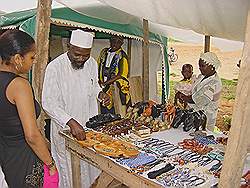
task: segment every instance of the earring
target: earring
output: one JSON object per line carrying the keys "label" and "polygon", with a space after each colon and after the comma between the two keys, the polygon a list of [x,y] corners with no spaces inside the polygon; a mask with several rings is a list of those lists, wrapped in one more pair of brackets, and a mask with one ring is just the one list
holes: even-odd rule
{"label": "earring", "polygon": [[16,63],[15,67],[18,72],[19,70],[19,66],[21,68],[23,65],[21,62],[17,64]]}

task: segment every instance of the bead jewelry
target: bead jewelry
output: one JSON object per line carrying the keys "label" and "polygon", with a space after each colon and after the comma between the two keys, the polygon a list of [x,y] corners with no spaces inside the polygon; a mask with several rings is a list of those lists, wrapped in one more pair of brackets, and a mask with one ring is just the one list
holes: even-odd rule
{"label": "bead jewelry", "polygon": [[155,156],[149,155],[146,153],[140,153],[137,157],[133,158],[125,158],[117,159],[117,162],[123,165],[127,166],[131,168],[135,168],[139,166],[141,166],[152,163],[152,162],[156,161],[157,158]]}
{"label": "bead jewelry", "polygon": [[208,137],[199,136],[195,136],[194,139],[201,144],[206,145],[214,144],[218,144],[218,142],[212,139],[206,138]]}

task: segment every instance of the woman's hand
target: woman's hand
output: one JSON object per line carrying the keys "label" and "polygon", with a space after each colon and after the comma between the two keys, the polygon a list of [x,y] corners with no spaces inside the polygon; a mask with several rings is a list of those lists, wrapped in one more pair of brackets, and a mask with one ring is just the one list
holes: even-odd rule
{"label": "woman's hand", "polygon": [[187,102],[188,103],[192,101],[192,96],[190,96],[192,95],[188,96],[180,92],[177,92],[176,95],[177,98],[184,102]]}
{"label": "woman's hand", "polygon": [[186,96],[184,94],[178,91],[176,94],[176,98],[182,100],[183,102],[183,98]]}
{"label": "woman's hand", "polygon": [[55,164],[54,166],[49,169],[49,175],[51,176],[58,172]]}

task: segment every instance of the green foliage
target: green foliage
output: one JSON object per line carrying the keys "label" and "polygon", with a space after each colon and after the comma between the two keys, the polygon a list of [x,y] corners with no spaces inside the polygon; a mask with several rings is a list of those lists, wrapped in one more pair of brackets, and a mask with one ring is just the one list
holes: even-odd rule
{"label": "green foliage", "polygon": [[175,73],[170,73],[170,76],[175,77],[179,75]]}
{"label": "green foliage", "polygon": [[233,80],[230,80],[224,79],[223,78],[221,79],[223,88],[222,91],[221,97],[228,100],[235,99],[236,95],[236,91],[237,81]]}
{"label": "green foliage", "polygon": [[228,130],[231,126],[232,116],[226,115],[224,115],[223,118],[223,123],[225,127],[227,127]]}
{"label": "green foliage", "polygon": [[170,90],[170,93],[169,100],[173,102],[174,100],[174,95],[175,95],[174,91],[174,87],[177,82],[177,81],[170,80],[169,85],[170,83],[170,88],[169,86]]}

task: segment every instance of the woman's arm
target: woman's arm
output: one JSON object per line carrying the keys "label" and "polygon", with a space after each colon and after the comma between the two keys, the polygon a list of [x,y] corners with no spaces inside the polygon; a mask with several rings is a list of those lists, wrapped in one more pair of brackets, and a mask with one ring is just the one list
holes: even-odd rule
{"label": "woman's arm", "polygon": [[192,95],[189,95],[189,96],[182,94],[184,93],[178,92],[176,93],[177,97],[178,98],[179,98],[184,101],[188,103],[194,103],[193,98],[192,100]]}
{"label": "woman's arm", "polygon": [[[25,136],[25,138],[28,144],[39,158],[47,165],[51,164],[52,160],[52,158],[46,145],[46,143],[37,126],[35,113],[35,109],[33,95],[31,87],[28,81],[22,78],[18,77],[12,81],[8,87],[6,92],[7,94],[8,99],[16,105],[18,112],[19,116],[21,120]],[[56,168],[51,168],[49,173],[53,174],[56,172]]]}

